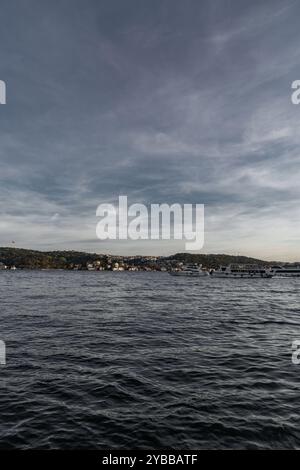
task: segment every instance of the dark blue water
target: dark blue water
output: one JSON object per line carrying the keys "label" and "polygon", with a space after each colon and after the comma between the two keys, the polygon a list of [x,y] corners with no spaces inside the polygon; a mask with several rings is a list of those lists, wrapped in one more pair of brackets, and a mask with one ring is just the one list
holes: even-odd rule
{"label": "dark blue water", "polygon": [[52,448],[143,449],[290,448],[300,448],[300,367],[291,362],[291,344],[294,339],[300,339],[300,279],[194,279],[176,278],[164,273],[131,273],[40,271],[0,272],[1,308],[0,338],[7,343],[7,365],[0,368],[0,448]]}

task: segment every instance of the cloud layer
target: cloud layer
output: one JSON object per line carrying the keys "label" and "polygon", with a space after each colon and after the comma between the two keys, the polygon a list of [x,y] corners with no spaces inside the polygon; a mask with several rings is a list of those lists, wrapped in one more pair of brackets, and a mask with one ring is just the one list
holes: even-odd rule
{"label": "cloud layer", "polygon": [[120,194],[127,194],[130,202],[157,203],[204,203],[206,207],[206,235],[205,252],[240,253],[272,259],[297,259],[300,235],[299,135],[300,107],[291,104],[291,82],[299,78],[300,42],[298,21],[300,10],[299,2],[267,1],[263,2],[233,1],[128,0],[63,0],[59,2],[28,0],[3,0],[1,4],[0,57],[0,78],[7,83],[7,104],[0,107],[0,156],[1,160],[0,211],[0,245],[8,245],[14,239],[18,246],[46,249],[72,248],[102,252],[167,254],[184,248],[180,242],[104,243],[96,239],[96,209],[99,203],[116,201]]}

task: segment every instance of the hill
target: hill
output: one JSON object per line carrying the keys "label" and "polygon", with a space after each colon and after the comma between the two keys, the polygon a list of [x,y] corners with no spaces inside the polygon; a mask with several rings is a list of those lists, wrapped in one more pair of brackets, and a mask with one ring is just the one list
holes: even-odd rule
{"label": "hill", "polygon": [[118,261],[123,261],[130,265],[154,266],[156,265],[160,267],[164,266],[168,269],[180,263],[196,263],[208,268],[216,268],[221,265],[227,265],[231,263],[266,265],[273,264],[263,260],[241,256],[236,256],[224,254],[202,254],[180,253],[166,257],[157,257],[155,262],[152,257],[140,256],[130,257],[98,254],[75,251],[51,251],[47,252],[34,250],[8,247],[0,247],[0,261],[8,266],[16,266],[17,268],[36,269],[72,269],[77,266],[85,268],[87,263],[92,263],[100,259],[104,267],[113,260]]}
{"label": "hill", "polygon": [[262,260],[254,258],[243,256],[238,256],[223,254],[198,254],[182,253],[178,253],[168,258],[171,259],[175,259],[182,262],[187,263],[194,263],[201,264],[208,268],[216,268],[222,265],[227,265],[231,263],[244,264],[254,264],[262,266],[272,265],[275,262],[269,262]]}
{"label": "hill", "polygon": [[18,268],[37,269],[72,269],[73,265],[86,265],[87,262],[94,261],[102,255],[73,251],[57,251],[45,252],[18,248],[0,247],[0,261],[8,266],[14,265]]}

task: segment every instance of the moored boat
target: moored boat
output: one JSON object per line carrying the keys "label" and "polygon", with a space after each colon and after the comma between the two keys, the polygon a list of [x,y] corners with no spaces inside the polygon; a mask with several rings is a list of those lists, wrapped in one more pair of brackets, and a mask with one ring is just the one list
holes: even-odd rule
{"label": "moored boat", "polygon": [[227,266],[222,266],[217,270],[211,272],[211,277],[224,278],[271,278],[275,275],[271,268],[265,268],[260,266],[254,265],[249,265],[231,264]]}
{"label": "moored boat", "polygon": [[272,271],[274,272],[274,276],[283,277],[300,277],[300,265],[282,265],[278,266],[272,266]]}
{"label": "moored boat", "polygon": [[195,264],[189,264],[185,266],[180,270],[175,271],[170,271],[169,274],[173,276],[177,276],[196,277],[202,277],[209,276],[209,272],[202,269],[202,265],[199,266]]}

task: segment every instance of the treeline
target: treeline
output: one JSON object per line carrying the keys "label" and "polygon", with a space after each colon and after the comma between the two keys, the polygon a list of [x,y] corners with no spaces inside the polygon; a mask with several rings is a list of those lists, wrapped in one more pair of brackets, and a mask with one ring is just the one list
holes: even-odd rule
{"label": "treeline", "polygon": [[148,265],[153,267],[156,264],[167,269],[177,266],[180,263],[196,263],[208,268],[216,268],[222,265],[227,265],[231,263],[267,265],[272,263],[257,259],[244,256],[235,256],[223,254],[200,254],[180,253],[167,257],[158,257],[155,262],[147,256],[126,257],[74,251],[55,251],[45,252],[18,248],[0,247],[0,261],[8,266],[15,266],[20,269],[73,269],[77,267],[84,269],[86,268],[87,263],[92,263],[96,261],[101,261],[101,265],[104,267],[113,261],[124,261],[129,265],[146,266]]}
{"label": "treeline", "polygon": [[8,266],[15,266],[20,269],[24,268],[29,269],[72,269],[76,265],[86,265],[88,262],[97,260],[101,255],[87,253],[74,251],[58,251],[44,252],[33,250],[14,248],[0,248],[0,261]]}
{"label": "treeline", "polygon": [[178,261],[185,263],[194,263],[201,264],[205,267],[210,268],[217,268],[222,265],[228,265],[232,263],[243,264],[255,264],[261,266],[271,265],[275,262],[269,262],[262,260],[254,258],[243,256],[238,256],[223,254],[198,254],[182,253],[178,253],[168,258],[171,259],[175,259]]}

